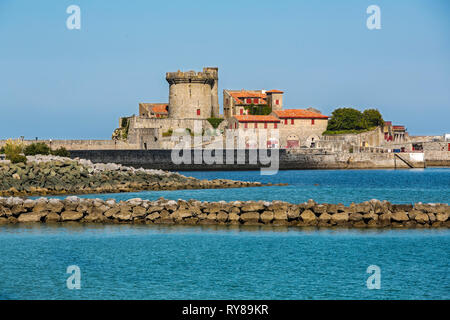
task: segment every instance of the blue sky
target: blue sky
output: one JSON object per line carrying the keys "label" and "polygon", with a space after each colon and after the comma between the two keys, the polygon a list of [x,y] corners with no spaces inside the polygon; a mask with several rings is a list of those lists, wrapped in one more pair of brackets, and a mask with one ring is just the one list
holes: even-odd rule
{"label": "blue sky", "polygon": [[[138,102],[164,102],[168,100],[168,86],[164,78],[166,71],[199,70],[205,66],[219,66],[219,97],[222,104],[222,89],[280,89],[285,91],[284,105],[288,108],[314,107],[329,115],[335,107],[378,108],[387,120],[406,125],[411,135],[450,133],[450,0],[401,1],[360,0],[350,1],[285,1],[244,0],[211,1],[196,0],[188,1],[106,1],[94,0],[49,1],[0,0],[0,139],[23,136],[27,138],[110,138],[120,116],[138,114]],[[381,30],[368,30],[366,26],[366,7],[376,3],[381,9]],[[81,7],[81,30],[66,29],[66,8],[73,4]]]}

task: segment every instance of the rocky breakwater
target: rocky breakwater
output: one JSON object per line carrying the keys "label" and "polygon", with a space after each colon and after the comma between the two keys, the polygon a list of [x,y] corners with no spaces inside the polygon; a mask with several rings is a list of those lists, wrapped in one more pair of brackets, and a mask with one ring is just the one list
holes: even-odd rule
{"label": "rocky breakwater", "polygon": [[450,227],[449,215],[450,211],[448,204],[422,204],[408,205],[404,204],[398,205],[376,200],[348,206],[332,204],[318,204],[311,200],[305,203],[293,204],[278,201],[268,202],[255,201],[243,202],[209,202],[159,199],[155,201],[143,200],[139,198],[117,202],[112,199],[104,201],[99,199],[82,199],[71,195],[64,200],[41,198],[34,200],[16,197],[0,198],[0,223],[51,222],[108,223],[153,224],[175,224],[202,225],[206,224],[239,225],[261,225],[311,227],[344,227],[373,228],[388,227],[411,228]]}
{"label": "rocky breakwater", "polygon": [[90,160],[73,159],[51,156],[29,156],[26,163],[12,164],[8,161],[0,161],[0,196],[25,196],[98,193],[134,192],[132,191],[156,190],[199,189],[222,188],[251,187],[262,186],[260,182],[247,182],[224,179],[210,180],[201,180],[175,173],[159,170],[137,169],[112,163],[104,164],[100,163],[94,164]]}

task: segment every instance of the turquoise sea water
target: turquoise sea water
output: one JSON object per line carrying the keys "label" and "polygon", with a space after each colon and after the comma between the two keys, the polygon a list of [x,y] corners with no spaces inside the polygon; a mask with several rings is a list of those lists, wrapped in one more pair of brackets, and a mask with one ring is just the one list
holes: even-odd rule
{"label": "turquoise sea water", "polygon": [[[42,225],[37,227],[15,226],[0,227],[0,268],[2,272],[0,279],[0,299],[7,299],[450,299],[449,257],[450,230],[303,230],[292,228],[267,229],[236,227],[135,226],[129,225],[103,226],[99,225],[59,226]],[[66,267],[77,264],[81,272],[81,290],[69,290],[66,285]],[[369,275],[366,271],[371,264],[381,268],[381,289],[369,290],[365,284]]]}
{"label": "turquoise sea water", "polygon": [[[90,225],[21,225],[0,226],[0,299],[450,299],[450,231],[446,229],[418,230],[385,230],[305,229],[280,227],[210,226]],[[287,182],[290,186],[215,190],[196,190],[97,195],[87,195],[83,197],[115,198],[121,200],[137,197],[154,200],[163,195],[167,199],[234,200],[268,200],[279,199],[292,202],[302,202],[312,198],[319,202],[349,203],[379,198],[397,203],[426,202],[450,202],[450,169],[416,170],[282,171],[276,176],[260,176],[258,171],[230,172],[183,172],[188,175],[203,179],[222,178],[278,183]],[[77,265],[81,271],[81,290],[69,290],[66,285],[68,265]],[[366,271],[371,264],[381,268],[381,290],[369,290],[365,282],[370,275]]]}
{"label": "turquoise sea water", "polygon": [[362,202],[372,199],[387,200],[393,203],[412,203],[416,202],[449,203],[450,199],[450,168],[434,168],[432,169],[395,170],[303,170],[279,171],[277,175],[267,176],[262,176],[259,171],[237,171],[181,172],[182,174],[202,179],[210,179],[221,178],[250,181],[259,181],[265,183],[288,183],[288,186],[281,186],[246,188],[206,190],[189,190],[129,193],[117,194],[86,195],[82,197],[124,200],[139,197],[144,199],[155,200],[161,197],[168,199],[197,199],[206,201],[264,200],[282,200],[294,203],[301,203],[313,198],[317,202],[340,203],[349,204],[353,202]]}

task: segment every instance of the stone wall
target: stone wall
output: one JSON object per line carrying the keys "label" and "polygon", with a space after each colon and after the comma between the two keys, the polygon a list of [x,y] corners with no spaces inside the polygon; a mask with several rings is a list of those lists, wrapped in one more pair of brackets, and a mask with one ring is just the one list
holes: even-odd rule
{"label": "stone wall", "polygon": [[346,134],[328,135],[324,135],[318,145],[320,147],[328,149],[333,151],[340,152],[348,152],[351,148],[360,147],[379,147],[384,141],[384,136],[381,127],[378,127],[373,130],[356,134]]}
{"label": "stone wall", "polygon": [[138,198],[117,202],[113,199],[104,201],[99,199],[82,199],[72,196],[63,200],[42,198],[35,200],[16,198],[0,198],[0,224],[19,223],[60,223],[69,222],[92,223],[165,224],[201,225],[210,224],[235,225],[318,227],[338,227],[379,228],[386,227],[411,228],[450,227],[449,217],[450,211],[448,204],[392,204],[386,201],[372,200],[368,202],[346,206],[338,204],[319,204],[310,199],[307,203],[293,204],[279,201],[267,202],[260,201],[236,202],[203,202],[195,200],[186,201],[182,200],[177,201],[161,199],[155,201],[143,200]]}
{"label": "stone wall", "polygon": [[[57,149],[63,147],[69,150],[127,150],[140,149],[140,145],[136,143],[131,143],[126,141],[116,140],[24,140],[23,142],[25,146],[33,143],[40,142],[46,143],[48,145],[53,149]],[[0,140],[0,147],[4,146],[7,140]]]}
{"label": "stone wall", "polygon": [[[191,162],[188,164],[174,164],[172,161],[172,150],[97,150],[75,151],[71,153],[72,157],[86,158],[98,163],[99,162],[107,163],[110,162],[139,167],[170,170],[254,170],[269,166],[258,163],[255,164],[249,163],[250,156],[250,152],[255,152],[264,155],[271,155],[272,149],[254,150],[220,150],[225,163],[219,164],[205,165],[205,163],[198,164],[194,162],[194,152],[191,153]],[[407,165],[400,161],[396,161],[393,153],[334,153],[324,150],[304,149],[295,149],[289,150],[283,149],[279,149],[279,169],[367,169],[398,168],[408,168]],[[234,160],[232,163],[226,164],[227,152],[231,153]],[[240,164],[237,160],[240,153],[244,154],[244,163]],[[408,160],[412,161],[414,160],[409,158],[409,153],[402,153]],[[203,149],[202,154],[209,151]],[[424,165],[418,163],[419,167]]]}

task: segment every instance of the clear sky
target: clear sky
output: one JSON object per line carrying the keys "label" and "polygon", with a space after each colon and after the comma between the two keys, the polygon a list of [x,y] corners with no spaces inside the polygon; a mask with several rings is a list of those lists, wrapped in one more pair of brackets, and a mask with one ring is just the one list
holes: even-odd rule
{"label": "clear sky", "polygon": [[[0,139],[23,136],[27,138],[110,138],[120,116],[138,114],[138,102],[168,102],[168,85],[165,80],[165,71],[200,70],[205,66],[219,66],[219,94],[222,106],[222,89],[280,89],[285,92],[284,105],[288,108],[316,107],[328,115],[335,107],[378,108],[386,119],[405,125],[413,135],[450,133],[450,0],[387,0],[304,1],[226,0],[157,1],[45,0],[0,0]],[[369,30],[366,26],[366,8],[373,3],[381,7],[381,30]],[[73,3],[81,8],[81,30],[68,30],[66,26],[66,8]]]}

